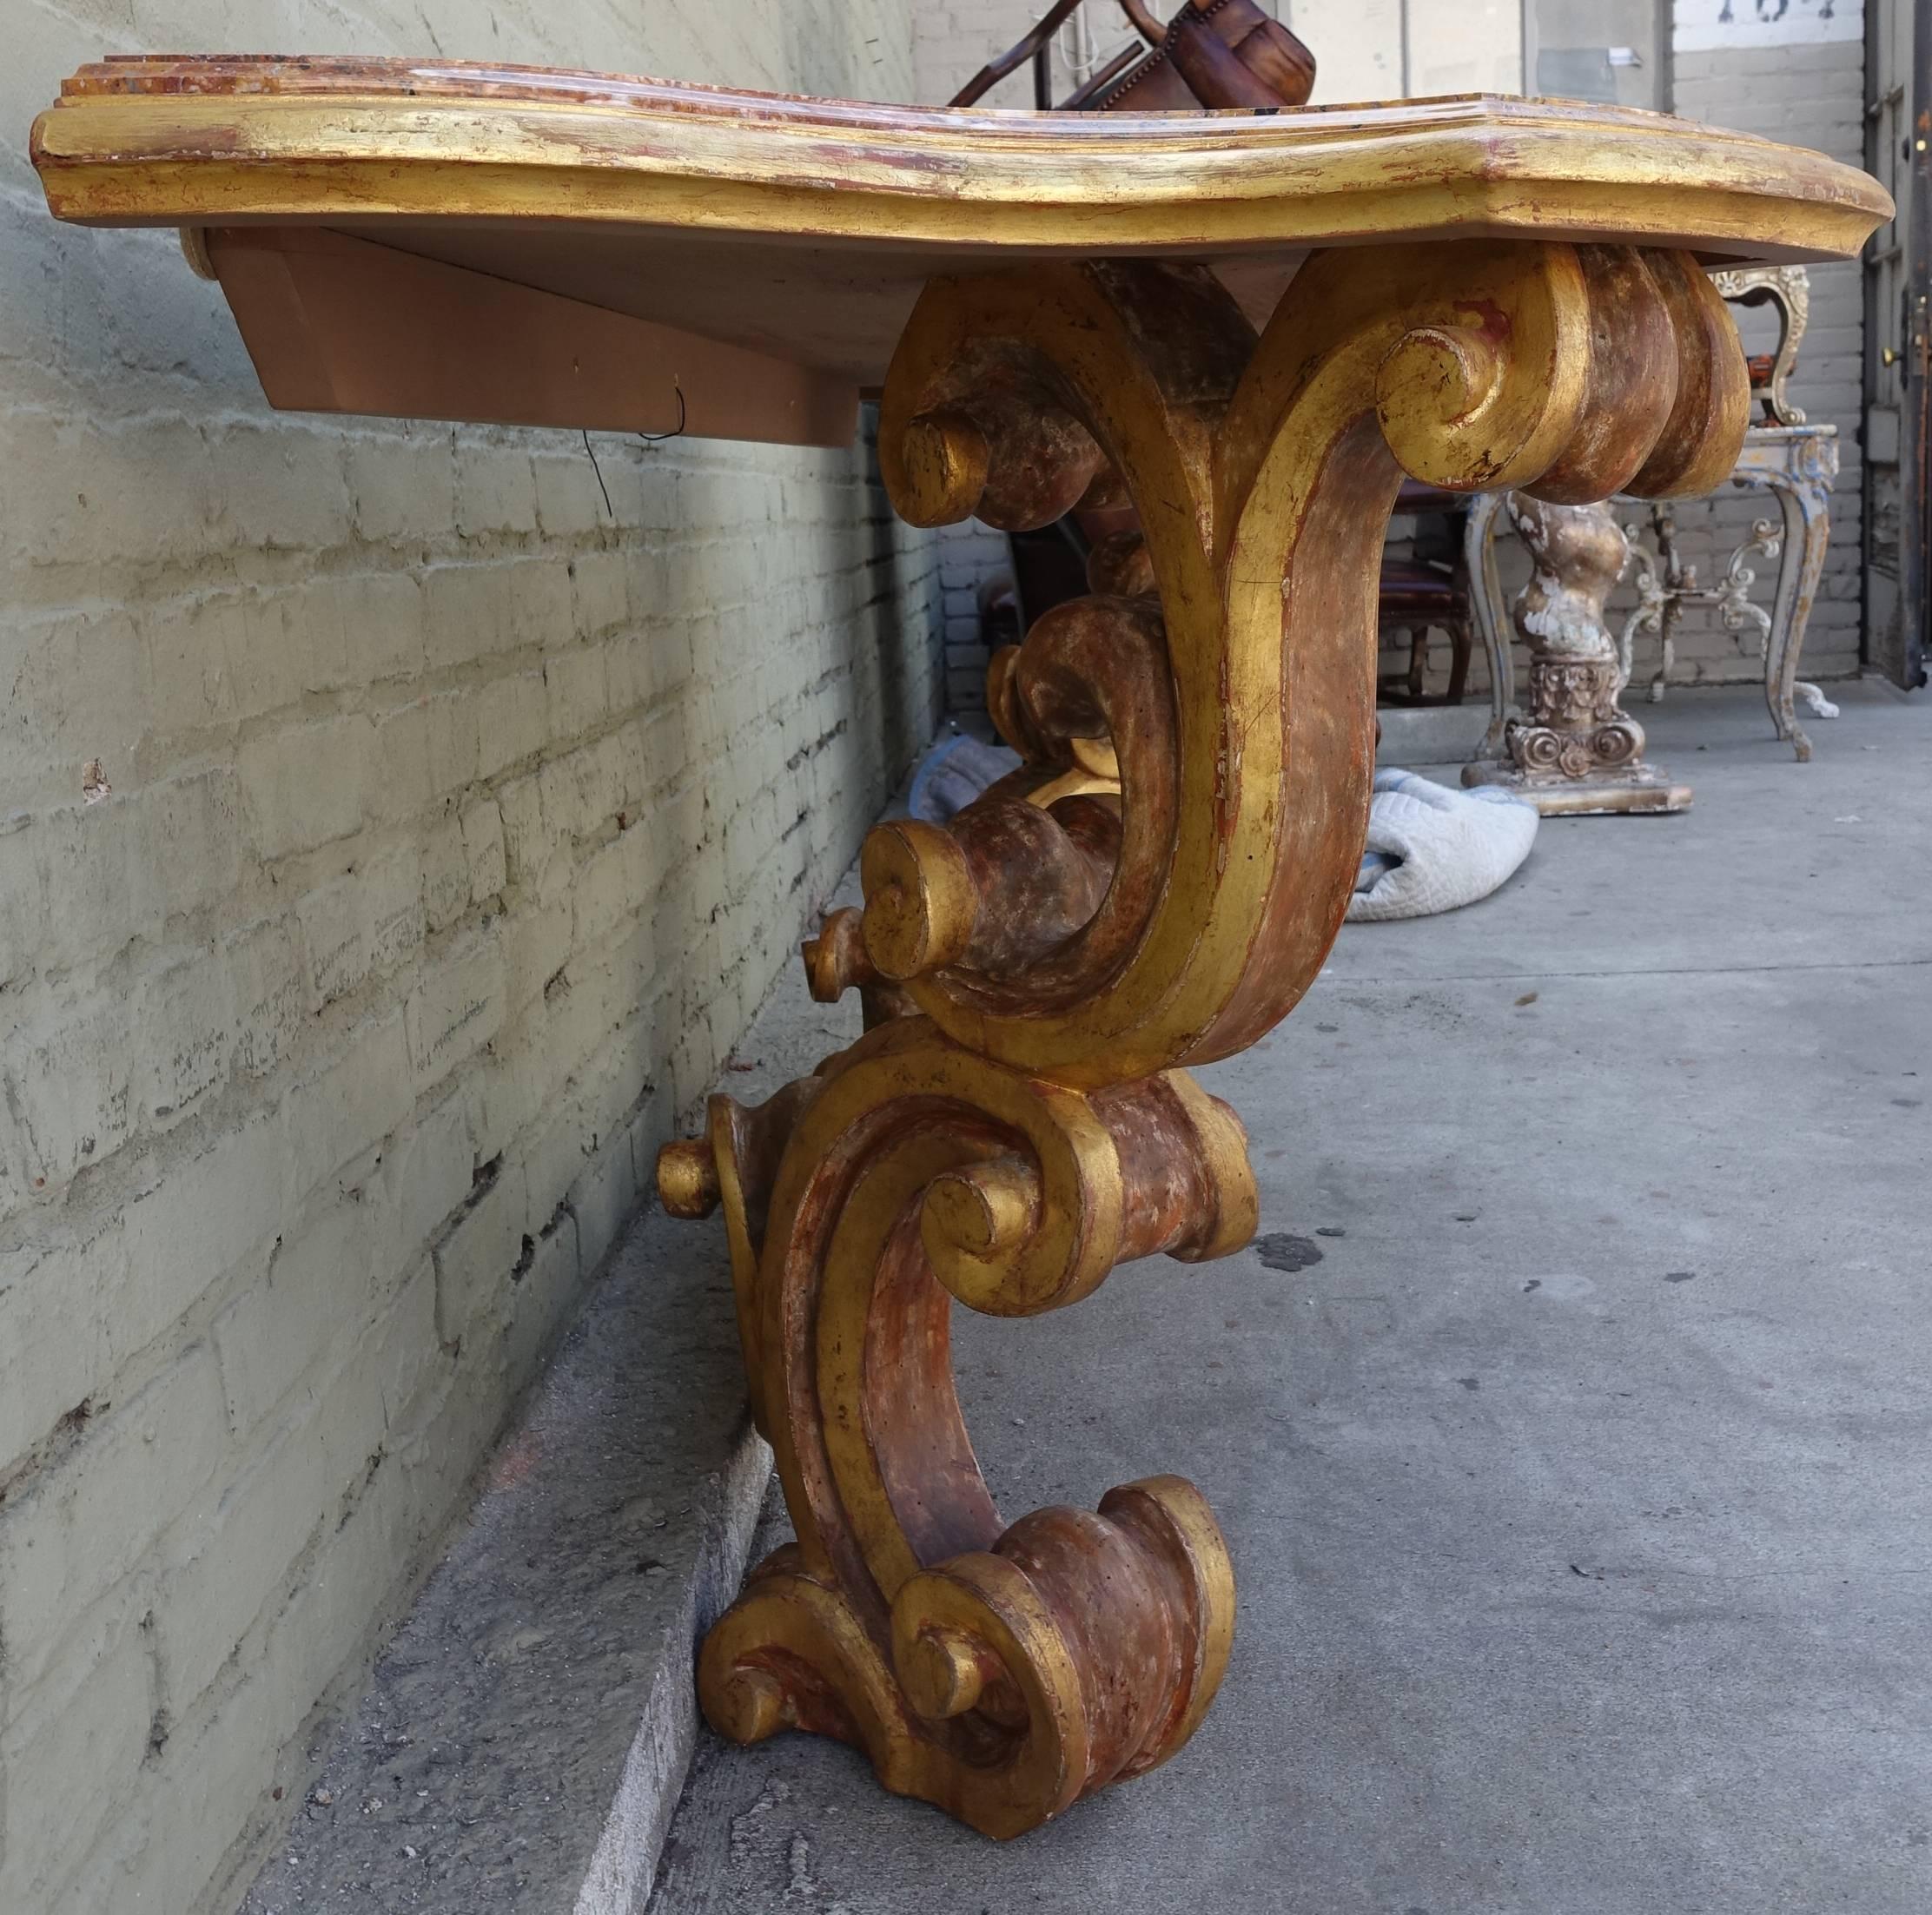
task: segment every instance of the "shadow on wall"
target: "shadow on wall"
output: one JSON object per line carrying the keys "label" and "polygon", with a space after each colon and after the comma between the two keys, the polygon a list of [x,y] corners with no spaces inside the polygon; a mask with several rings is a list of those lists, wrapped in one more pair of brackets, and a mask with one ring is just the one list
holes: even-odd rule
{"label": "shadow on wall", "polygon": [[936,534],[909,526],[896,516],[886,492],[877,452],[877,408],[870,403],[862,408],[860,422],[868,507],[857,522],[837,528],[844,536],[862,535],[868,543],[864,556],[873,584],[865,608],[877,631],[873,654],[879,670],[880,747],[910,736],[933,737],[945,716],[943,613],[938,568]]}

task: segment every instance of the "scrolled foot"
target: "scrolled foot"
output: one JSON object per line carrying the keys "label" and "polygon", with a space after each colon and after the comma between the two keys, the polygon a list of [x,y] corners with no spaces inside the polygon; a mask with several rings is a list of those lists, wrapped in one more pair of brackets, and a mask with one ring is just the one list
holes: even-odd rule
{"label": "scrolled foot", "polygon": [[986,1550],[963,1554],[910,1577],[890,1606],[888,1654],[881,1651],[846,1598],[809,1570],[795,1549],[771,1561],[707,1641],[700,1664],[700,1699],[714,1728],[743,1743],[793,1727],[835,1735],[863,1747],[887,1787],[934,1802],[989,1835],[1009,1838],[1052,1818],[1088,1792],[1146,1773],[1180,1749],[1203,1718],[1226,1668],[1233,1634],[1234,1577],[1225,1543],[1200,1492],[1181,1478],[1163,1476],[1110,1490],[1096,1512],[1052,1507],[1021,1519]]}

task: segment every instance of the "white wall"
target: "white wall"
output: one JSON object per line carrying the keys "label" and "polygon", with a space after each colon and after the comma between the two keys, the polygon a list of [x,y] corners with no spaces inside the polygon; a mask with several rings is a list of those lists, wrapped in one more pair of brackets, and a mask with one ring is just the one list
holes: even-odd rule
{"label": "white wall", "polygon": [[[598,439],[609,509],[577,436],[272,414],[215,289],[189,274],[169,234],[86,233],[50,221],[25,156],[29,123],[69,70],[107,50],[208,49],[435,52],[904,98],[911,87],[910,26],[890,0],[722,0],[615,10],[592,1],[10,0],[0,109],[0,1909],[30,1915],[215,1907],[266,1827],[304,1719],[362,1662],[427,1561],[506,1410],[641,1191],[675,1113],[703,1092],[938,710],[940,608],[932,543],[897,531],[861,448],[844,454]],[[87,803],[83,768],[98,759],[112,795]]]}

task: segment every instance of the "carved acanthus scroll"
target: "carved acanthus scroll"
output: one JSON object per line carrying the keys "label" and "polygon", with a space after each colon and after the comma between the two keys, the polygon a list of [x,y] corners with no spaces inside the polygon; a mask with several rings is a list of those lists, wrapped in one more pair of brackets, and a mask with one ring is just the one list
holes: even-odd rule
{"label": "carved acanthus scroll", "polygon": [[1159,1252],[1195,1261],[1240,1247],[1254,1228],[1254,1191],[1239,1120],[1180,1073],[1165,1073],[1089,1095],[1040,1082],[961,1051],[916,1017],[889,1023],[758,1111],[715,1098],[705,1160],[717,1165],[764,1240],[764,1258],[733,1228],[733,1258],[755,1412],[777,1451],[799,1541],[768,1564],[705,1645],[700,1690],[713,1723],[740,1740],[795,1726],[845,1735],[864,1745],[888,1786],[935,1799],[989,1833],[1014,1834],[1108,1780],[1152,1766],[1187,1740],[1218,1685],[1231,1640],[1234,1586],[1225,1549],[1198,1491],[1161,1477],[1112,1490],[1097,1513],[1049,1509],[1004,1529],[980,1476],[953,1389],[948,1318],[953,1298],[994,1314],[1032,1315],[1088,1296],[1120,1262]]}
{"label": "carved acanthus scroll", "polygon": [[[1561,498],[1695,489],[1729,469],[1749,399],[1729,314],[1691,261],[1623,248],[1467,243],[1318,256],[1298,276],[1260,340],[1205,269],[1070,266],[1012,279],[935,282],[903,337],[881,412],[882,458],[896,503],[916,523],[977,515],[1013,529],[1048,522],[1080,499],[1127,498],[1137,507],[1159,602],[1096,597],[1043,622],[996,674],[992,707],[1036,768],[1060,769],[1075,739],[1109,739],[1121,763],[1118,845],[1092,802],[1023,819],[1013,789],[989,796],[1014,829],[969,816],[870,852],[864,938],[877,961],[958,1040],[1064,1081],[1086,1082],[1224,1055],[1254,1040],[1292,1007],[1318,968],[1345,910],[1366,805],[1374,688],[1365,648],[1383,529],[1402,472],[1461,491],[1521,486]],[[1053,872],[1051,908],[1037,909],[1043,870]]]}
{"label": "carved acanthus scroll", "polygon": [[806,952],[816,995],[860,987],[872,1027],[858,1044],[758,1112],[714,1099],[709,1139],[667,1152],[659,1181],[688,1215],[725,1205],[753,1405],[775,1448],[798,1542],[767,1564],[705,1644],[700,1691],[711,1721],[741,1740],[795,1725],[861,1742],[889,1786],[935,1800],[989,1833],[1012,1834],[1179,1748],[1205,1712],[1228,1654],[1234,1592],[1226,1548],[1198,1491],[1164,1476],[1111,1491],[1096,1513],[1048,1509],[1003,1528],[979,1476],[951,1387],[949,1304],[1022,1315],[1076,1301],[1129,1258],[1225,1255],[1254,1229],[1254,1187],[1238,1120],[1176,1067],[1239,1051],[1283,1017],[1314,978],[1343,916],[1363,842],[1373,756],[1376,574],[1401,472],[1459,490],[1518,487],[1556,499],[1707,490],[1735,459],[1749,396],[1729,317],[1692,261],[1675,254],[1521,241],[1459,241],[1315,255],[1259,336],[1206,267],[1074,262],[930,283],[900,341],[881,406],[881,461],[897,508],[922,525],[978,516],[1011,529],[1048,523],[1078,503],[1132,503],[1141,528],[1095,551],[1092,595],[1044,618],[991,669],[989,703],[1025,765],[943,827],[903,820],[878,826],[863,851],[863,915],[836,914]]}

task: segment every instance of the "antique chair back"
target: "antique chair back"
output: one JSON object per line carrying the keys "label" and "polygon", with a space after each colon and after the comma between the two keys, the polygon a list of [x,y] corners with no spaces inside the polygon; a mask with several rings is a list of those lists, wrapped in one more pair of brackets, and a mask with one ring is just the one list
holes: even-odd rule
{"label": "antique chair back", "polygon": [[1807,268],[1802,265],[1781,265],[1717,271],[1710,275],[1718,292],[1728,301],[1742,306],[1772,305],[1780,320],[1780,337],[1772,355],[1754,355],[1749,360],[1753,390],[1763,399],[1766,424],[1799,426],[1806,422],[1805,413],[1790,400],[1786,383],[1793,372],[1809,316],[1809,283]]}

